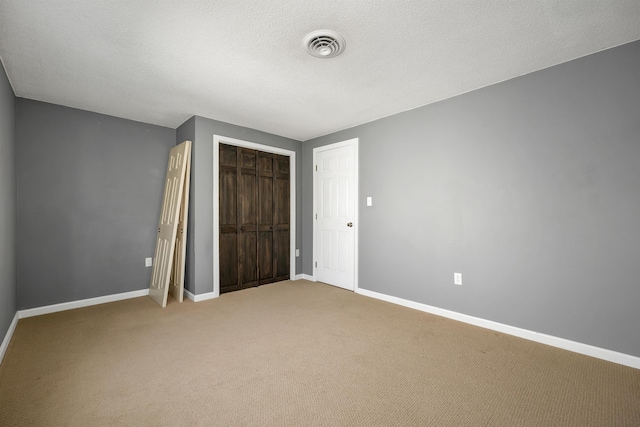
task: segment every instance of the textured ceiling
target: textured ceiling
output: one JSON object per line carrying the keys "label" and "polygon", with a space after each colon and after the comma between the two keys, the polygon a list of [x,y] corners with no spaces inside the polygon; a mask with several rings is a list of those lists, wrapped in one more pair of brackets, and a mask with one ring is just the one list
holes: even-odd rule
{"label": "textured ceiling", "polygon": [[[458,0],[423,1],[395,0],[306,1],[296,0],[260,1],[239,0],[175,1],[0,0],[0,55],[17,96],[54,103],[175,128],[194,114],[293,138],[302,141],[433,102],[615,46],[640,39],[640,0],[506,0],[484,1]],[[301,45],[305,34],[318,29],[334,29],[346,39],[346,49],[341,56],[327,60],[310,57]]]}

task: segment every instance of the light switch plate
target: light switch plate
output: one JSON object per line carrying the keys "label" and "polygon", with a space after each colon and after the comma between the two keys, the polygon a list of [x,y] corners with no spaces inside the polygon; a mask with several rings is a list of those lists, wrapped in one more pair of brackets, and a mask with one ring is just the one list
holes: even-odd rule
{"label": "light switch plate", "polygon": [[366,200],[367,206],[372,206],[372,197],[368,196]]}
{"label": "light switch plate", "polygon": [[145,257],[145,267],[151,267],[152,265],[152,259],[151,257],[147,257],[146,259]]}

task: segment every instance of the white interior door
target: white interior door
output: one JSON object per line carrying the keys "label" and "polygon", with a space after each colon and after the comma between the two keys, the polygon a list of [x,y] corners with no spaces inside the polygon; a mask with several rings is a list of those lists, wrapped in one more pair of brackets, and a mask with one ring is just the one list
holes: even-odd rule
{"label": "white interior door", "polygon": [[[185,176],[183,190],[182,201],[180,206],[180,210],[177,233],[175,241],[174,257],[173,266],[170,278],[170,282],[169,291],[172,297],[179,302],[183,302],[184,290],[187,234],[190,181],[190,174],[191,156],[187,153],[186,158]],[[185,142],[191,144],[190,140]]]}
{"label": "white interior door", "polygon": [[190,141],[185,141],[171,149],[169,158],[159,225],[149,295],[152,299],[162,307],[166,306],[170,278],[173,262],[180,209],[184,188],[185,172],[188,156],[190,156]]}
{"label": "white interior door", "polygon": [[343,143],[318,148],[314,150],[314,202],[315,215],[314,238],[314,277],[319,281],[351,290],[355,289],[356,278],[357,192],[357,140],[351,140]]}

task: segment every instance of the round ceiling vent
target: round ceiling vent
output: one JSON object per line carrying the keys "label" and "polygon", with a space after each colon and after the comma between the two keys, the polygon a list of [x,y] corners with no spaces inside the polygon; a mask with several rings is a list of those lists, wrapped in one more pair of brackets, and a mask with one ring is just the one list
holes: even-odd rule
{"label": "round ceiling vent", "polygon": [[303,43],[310,55],[320,58],[331,58],[340,54],[345,48],[346,44],[344,38],[334,31],[326,30],[319,30],[311,33],[306,36]]}

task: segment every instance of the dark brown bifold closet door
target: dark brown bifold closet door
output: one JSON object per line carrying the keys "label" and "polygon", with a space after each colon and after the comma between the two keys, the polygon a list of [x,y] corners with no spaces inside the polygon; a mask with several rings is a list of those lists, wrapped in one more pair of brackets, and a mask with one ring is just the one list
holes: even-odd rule
{"label": "dark brown bifold closet door", "polygon": [[289,157],[282,156],[250,149],[220,144],[219,160],[220,170],[219,208],[220,216],[220,293],[242,289],[289,278]]}
{"label": "dark brown bifold closet door", "polygon": [[288,156],[274,155],[274,219],[273,223],[274,233],[274,255],[273,259],[274,265],[274,281],[288,280],[290,277],[290,173],[290,160]]}

